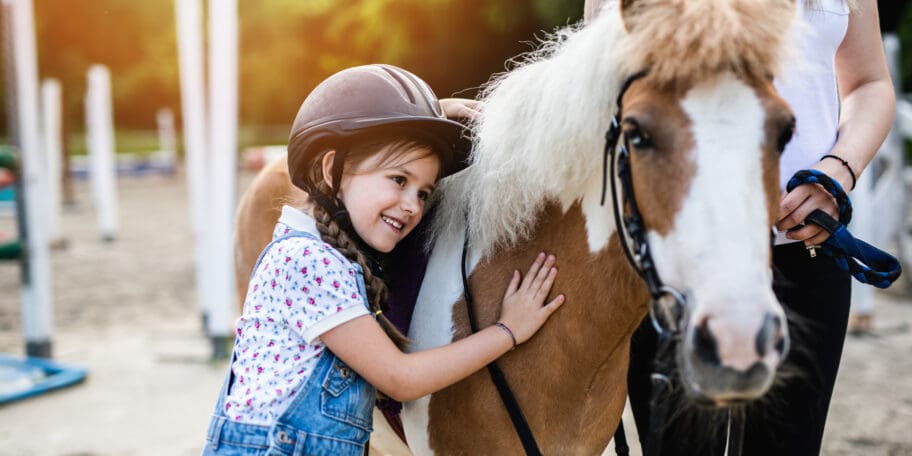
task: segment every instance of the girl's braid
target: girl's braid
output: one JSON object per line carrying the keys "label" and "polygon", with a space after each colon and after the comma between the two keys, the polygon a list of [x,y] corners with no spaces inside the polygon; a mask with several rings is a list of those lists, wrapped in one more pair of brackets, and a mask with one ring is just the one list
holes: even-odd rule
{"label": "girl's braid", "polygon": [[388,311],[388,289],[384,281],[380,278],[374,275],[362,253],[344,230],[342,230],[325,209],[315,203],[313,210],[314,218],[322,240],[340,252],[351,261],[358,263],[362,268],[369,305],[379,324],[399,348],[404,349],[408,344],[408,339],[382,313],[378,314],[378,311]]}

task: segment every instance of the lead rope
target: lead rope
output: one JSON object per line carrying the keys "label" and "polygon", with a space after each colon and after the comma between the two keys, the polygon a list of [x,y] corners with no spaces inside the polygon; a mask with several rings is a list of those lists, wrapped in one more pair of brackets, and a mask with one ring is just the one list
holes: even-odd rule
{"label": "lead rope", "polygon": [[819,248],[823,253],[832,257],[839,268],[849,273],[859,282],[881,288],[888,288],[902,273],[900,262],[890,254],[854,237],[847,228],[852,216],[852,208],[850,200],[840,184],[822,172],[815,169],[799,170],[787,183],[786,190],[789,192],[799,185],[819,184],[834,197],[839,208],[839,216],[837,220],[817,208],[808,215],[805,221],[816,224],[831,234]]}
{"label": "lead rope", "polygon": [[[495,362],[491,362],[486,367],[503,403],[506,408],[518,437],[527,456],[542,456],[541,452],[530,427],[504,375]],[[461,261],[461,272],[469,324],[473,334],[479,331],[473,308],[473,300],[468,281],[467,266],[467,256],[469,240],[469,234],[468,215],[466,215],[466,226],[464,243]]]}

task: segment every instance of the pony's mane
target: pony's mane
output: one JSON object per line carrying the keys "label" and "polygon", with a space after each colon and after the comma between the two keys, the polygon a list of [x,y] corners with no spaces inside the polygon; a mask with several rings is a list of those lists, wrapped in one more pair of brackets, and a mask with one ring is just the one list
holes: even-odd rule
{"label": "pony's mane", "polygon": [[[615,110],[617,93],[625,77],[645,69],[659,81],[694,81],[723,70],[733,70],[746,77],[766,76],[775,69],[781,37],[785,35],[794,14],[793,0],[637,0],[622,14],[617,0],[608,0],[597,17],[584,27],[570,26],[545,39],[539,49],[513,61],[517,67],[492,79],[483,93],[484,107],[474,127],[473,167],[444,180],[438,188],[443,200],[434,222],[432,240],[461,226],[468,214],[470,243],[483,256],[498,248],[511,246],[529,236],[541,211],[549,201],[567,208],[575,202],[597,206],[601,188],[604,133]],[[610,200],[599,213],[611,214]]]}
{"label": "pony's mane", "polygon": [[614,110],[614,99],[622,81],[612,44],[620,40],[624,30],[617,15],[608,15],[585,27],[568,27],[543,40],[539,49],[513,60],[515,67],[508,72],[494,77],[483,92],[484,107],[472,130],[474,135],[471,166],[463,172],[443,180],[435,193],[444,195],[434,223],[431,243],[439,236],[464,225],[463,221],[468,214],[471,245],[484,256],[496,248],[508,247],[528,237],[537,220],[538,214],[548,201],[560,202],[566,207],[574,201],[561,200],[563,195],[582,195],[582,187],[599,168],[589,161],[592,155],[600,157],[604,142],[604,126]]}
{"label": "pony's mane", "polygon": [[628,34],[624,41],[625,66],[628,71],[638,71],[648,68],[650,77],[660,83],[690,83],[701,80],[721,71],[731,70],[743,78],[758,78],[769,77],[776,72],[784,41],[787,36],[796,8],[794,0],[636,0],[623,10],[624,22]]}

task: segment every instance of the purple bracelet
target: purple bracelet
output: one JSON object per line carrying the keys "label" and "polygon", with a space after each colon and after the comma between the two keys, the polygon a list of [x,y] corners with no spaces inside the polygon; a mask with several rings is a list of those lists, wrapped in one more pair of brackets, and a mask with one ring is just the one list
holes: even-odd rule
{"label": "purple bracelet", "polygon": [[493,325],[500,328],[506,332],[510,337],[512,340],[513,346],[510,350],[515,349],[518,344],[513,332],[512,331],[508,326],[501,322],[497,322]]}

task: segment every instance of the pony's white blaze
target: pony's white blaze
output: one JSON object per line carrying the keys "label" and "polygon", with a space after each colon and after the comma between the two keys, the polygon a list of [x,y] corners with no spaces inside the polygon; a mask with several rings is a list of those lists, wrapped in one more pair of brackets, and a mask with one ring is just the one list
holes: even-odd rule
{"label": "pony's white blaze", "polygon": [[[442,234],[437,238],[416,303],[408,335],[411,340],[410,351],[420,351],[448,344],[453,341],[454,325],[452,320],[453,306],[459,299],[463,291],[460,268],[464,239],[461,235],[464,231],[464,222],[451,227],[451,231]],[[401,415],[404,429],[409,446],[414,454],[432,454],[429,444],[429,434],[428,429],[429,419],[428,408],[431,396],[425,396],[417,400],[405,403]],[[468,274],[476,267],[480,259],[477,249],[470,249],[467,268]]]}
{"label": "pony's white blaze", "polygon": [[[782,312],[771,290],[772,275],[768,262],[769,237],[767,205],[764,189],[762,161],[765,112],[754,90],[731,74],[722,74],[718,80],[705,82],[692,88],[680,103],[691,122],[695,148],[691,154],[696,171],[687,194],[676,217],[673,230],[664,237],[650,231],[649,240],[660,276],[670,285],[684,288],[691,301],[689,312],[690,326],[706,321],[718,342],[719,356],[724,365],[744,370],[758,360],[754,342],[745,338],[755,336],[769,313],[782,317]],[[770,368],[775,367],[775,360],[769,359]]]}

